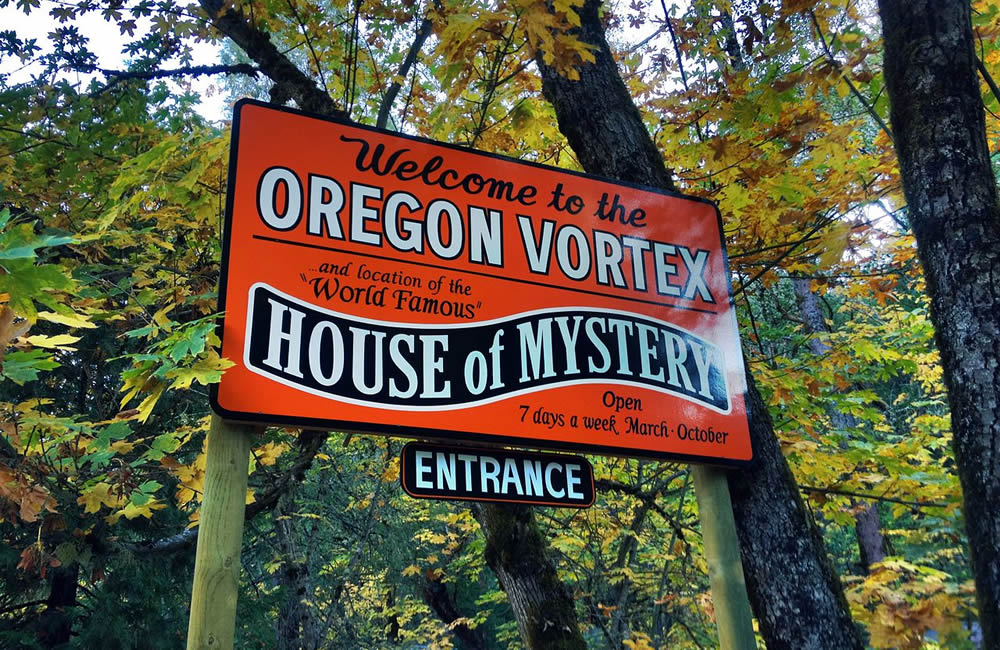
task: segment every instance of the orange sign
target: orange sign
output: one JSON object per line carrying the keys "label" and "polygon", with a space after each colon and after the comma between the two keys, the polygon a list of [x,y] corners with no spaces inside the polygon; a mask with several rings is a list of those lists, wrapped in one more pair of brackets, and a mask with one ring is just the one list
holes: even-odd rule
{"label": "orange sign", "polygon": [[450,440],[473,440],[611,454],[737,463],[751,459],[742,357],[717,209],[708,202],[336,121],[247,100],[237,103],[234,116],[220,300],[224,312],[222,354],[237,363],[212,393],[214,410],[229,419]]}

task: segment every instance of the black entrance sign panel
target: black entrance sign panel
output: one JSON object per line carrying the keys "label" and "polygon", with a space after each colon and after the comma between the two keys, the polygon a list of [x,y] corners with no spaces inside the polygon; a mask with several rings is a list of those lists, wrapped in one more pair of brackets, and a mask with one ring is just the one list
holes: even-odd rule
{"label": "black entrance sign panel", "polygon": [[593,504],[595,496],[593,469],[586,459],[579,456],[426,444],[409,442],[402,450],[400,474],[403,490],[412,497],[421,498],[510,502],[540,505],[586,508]]}

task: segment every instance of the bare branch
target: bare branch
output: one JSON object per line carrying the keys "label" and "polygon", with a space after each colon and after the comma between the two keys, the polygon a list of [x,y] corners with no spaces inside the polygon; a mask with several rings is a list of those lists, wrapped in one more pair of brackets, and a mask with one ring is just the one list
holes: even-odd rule
{"label": "bare branch", "polygon": [[90,97],[95,97],[128,80],[147,80],[185,76],[198,76],[218,74],[243,74],[251,76],[256,76],[260,70],[249,64],[241,63],[233,65],[207,65],[168,69],[161,69],[146,71],[131,71],[111,70],[100,68],[90,68],[87,72],[100,72],[111,79],[108,83],[94,92],[90,93]]}
{"label": "bare branch", "polygon": [[977,57],[976,60],[977,68],[990,89],[995,98],[1000,102],[1000,89],[986,68],[981,58]]}
{"label": "bare branch", "polygon": [[916,508],[946,508],[951,504],[940,502],[918,501],[911,501],[852,491],[829,488],[824,488],[802,485],[798,485],[799,489],[806,492],[847,496],[906,505]]}
{"label": "bare branch", "polygon": [[433,26],[433,22],[429,16],[422,20],[417,30],[414,40],[380,104],[376,124],[380,128],[385,128],[393,104],[401,88],[401,80],[406,78],[415,62],[424,43],[431,32]]}

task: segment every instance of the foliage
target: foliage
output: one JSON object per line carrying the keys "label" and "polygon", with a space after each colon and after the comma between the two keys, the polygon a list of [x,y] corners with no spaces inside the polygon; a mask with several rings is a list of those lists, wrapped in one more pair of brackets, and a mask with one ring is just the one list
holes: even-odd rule
{"label": "foliage", "polygon": [[[154,546],[196,525],[204,474],[207,392],[232,362],[218,356],[215,306],[228,145],[227,130],[196,114],[197,95],[148,73],[193,65],[192,43],[220,40],[199,6],[139,1],[104,3],[3,2],[3,11],[46,12],[54,22],[51,50],[12,31],[0,31],[0,62],[31,62],[33,78],[21,84],[0,74],[0,529],[0,646],[46,644],[43,625],[56,582],[70,574],[76,647],[176,647],[184,637],[193,548]],[[718,201],[724,219],[744,348],[762,388],[788,458],[845,580],[852,609],[875,647],[921,647],[929,631],[958,648],[975,617],[949,435],[949,419],[922,276],[906,219],[886,116],[877,18],[870,3],[695,0],[682,4],[636,0],[609,4],[604,14],[624,77],[682,190]],[[255,441],[249,501],[261,505],[247,524],[238,634],[240,647],[274,647],[276,620],[297,607],[309,612],[322,647],[464,646],[458,628],[471,630],[491,646],[516,647],[519,641],[509,604],[484,562],[482,534],[462,505],[411,501],[398,490],[398,441],[333,433],[310,454],[298,432],[271,428]],[[402,93],[390,109],[390,128],[535,161],[577,169],[541,91],[532,60],[540,55],[572,79],[594,56],[573,34],[580,2],[445,0],[396,2],[237,2],[253,24],[290,52],[289,58],[358,121],[372,123],[392,83]],[[712,647],[716,642],[697,513],[686,469],[672,464],[594,458],[601,496],[590,511],[537,509],[565,583],[573,593],[588,643],[609,647]],[[877,503],[890,556],[864,575],[852,530],[860,503]],[[121,33],[128,62],[124,71],[100,70],[80,26],[96,16]],[[999,63],[1000,5],[983,0],[975,18],[987,70]],[[809,327],[794,287],[803,280],[824,307],[825,331]],[[281,93],[259,75],[218,81],[234,93]],[[414,65],[404,64],[425,19],[433,28]],[[435,604],[448,598],[460,615],[449,620]],[[990,115],[991,150],[1000,146],[998,120]],[[997,100],[984,85],[984,105],[997,113]],[[292,503],[277,507],[271,495],[293,493]],[[308,587],[308,598],[294,598],[296,579]],[[228,63],[247,62],[227,44]]]}

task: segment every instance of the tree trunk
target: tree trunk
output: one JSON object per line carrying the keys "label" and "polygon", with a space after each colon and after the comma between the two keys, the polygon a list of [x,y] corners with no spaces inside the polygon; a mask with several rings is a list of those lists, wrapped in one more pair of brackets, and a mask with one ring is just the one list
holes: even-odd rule
{"label": "tree trunk", "polygon": [[496,575],[512,606],[523,642],[528,649],[561,650],[585,649],[586,645],[580,633],[572,598],[559,578],[549,557],[546,541],[539,530],[530,507],[519,505],[497,504],[476,504],[472,511],[481,526],[486,540],[486,561]]}
{"label": "tree trunk", "polygon": [[37,636],[40,647],[47,648],[64,648],[70,642],[72,634],[73,616],[73,608],[77,606],[76,597],[78,586],[79,565],[75,562],[66,567],[58,567],[51,569],[51,582],[50,593],[45,603],[46,607],[39,617]]}
{"label": "tree trunk", "polygon": [[487,646],[484,636],[479,628],[473,628],[463,622],[455,622],[464,617],[459,609],[454,597],[448,590],[447,585],[429,570],[423,577],[422,584],[422,594],[425,602],[448,627],[452,634],[460,640],[466,650],[485,650]]}
{"label": "tree trunk", "polygon": [[883,561],[886,556],[884,538],[882,534],[879,514],[876,505],[865,502],[861,502],[862,507],[855,516],[855,527],[858,543],[861,563],[866,574],[870,572],[873,564]]}
{"label": "tree trunk", "polygon": [[278,581],[284,592],[285,599],[279,610],[276,634],[276,647],[280,650],[313,650],[320,646],[317,621],[312,608],[307,602],[312,599],[312,584],[308,560],[301,542],[294,518],[295,508],[294,498],[297,484],[293,482],[279,498],[274,514],[274,526],[277,545],[282,557],[282,563],[278,573]]}
{"label": "tree trunk", "polygon": [[[856,536],[862,566],[865,573],[870,573],[871,564],[884,560],[886,555],[884,537],[882,536],[877,504],[862,501],[854,516]],[[811,334],[828,332],[829,328],[822,313],[817,295],[812,289],[810,279],[796,278],[793,283],[801,314]],[[831,422],[836,429],[844,429],[857,426],[857,419],[850,414],[831,409]],[[828,353],[831,347],[814,335],[808,340],[808,345],[813,354],[820,357]]]}
{"label": "tree trunk", "polygon": [[[751,438],[756,458],[749,468],[730,474],[730,484],[745,573],[752,605],[769,649],[788,648],[796,650],[863,647],[859,632],[853,624],[839,580],[827,560],[821,538],[801,500],[797,487],[780,449],[767,411],[748,373],[748,408],[751,415]],[[560,128],[588,172],[622,180],[672,190],[671,179],[610,54],[598,13],[600,1],[588,0],[580,10],[579,38],[595,46],[595,63],[581,66],[579,82],[562,77],[539,56],[535,58],[542,75],[543,93],[555,109]]]}
{"label": "tree trunk", "polygon": [[931,314],[949,396],[956,464],[964,495],[964,513],[985,648],[1000,648],[1000,407],[1000,214],[986,135],[983,104],[978,80],[969,2],[929,0],[879,0],[885,47],[885,75],[891,108],[891,120],[908,209],[931,300]]}

